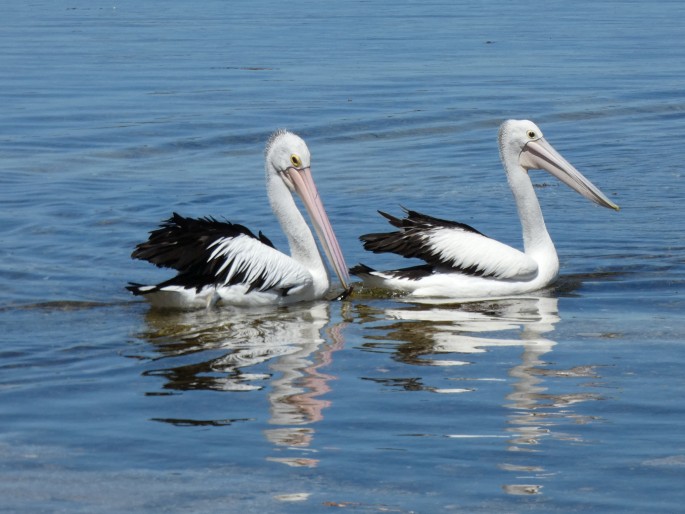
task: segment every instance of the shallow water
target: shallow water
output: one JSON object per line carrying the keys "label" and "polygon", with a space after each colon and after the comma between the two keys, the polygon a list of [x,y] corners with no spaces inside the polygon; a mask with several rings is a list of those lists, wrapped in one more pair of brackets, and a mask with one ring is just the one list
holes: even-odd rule
{"label": "shallow water", "polygon": [[[190,7],[185,2],[94,4],[34,1],[5,8],[0,41],[2,124],[0,131],[0,321],[5,336],[0,355],[0,506],[11,512],[326,512],[679,512],[685,499],[685,411],[683,402],[685,245],[683,234],[682,142],[685,138],[685,6],[679,2],[627,2],[523,4],[375,3],[261,2],[236,5],[216,1]],[[468,223],[491,236],[520,247],[519,223],[496,150],[498,124],[509,116],[535,119],[555,147],[623,208],[619,213],[599,209],[540,171],[533,174],[547,223],[560,255],[563,276],[555,287],[526,297],[465,304],[419,304],[363,292],[344,302],[323,302],[270,311],[153,312],[123,290],[127,281],[154,282],[170,274],[129,258],[133,246],[171,212],[224,217],[264,232],[281,249],[287,245],[267,205],[263,181],[262,147],[272,130],[285,126],[302,134],[312,150],[314,175],[349,265],[360,261],[380,268],[406,264],[389,255],[364,254],[357,236],[388,227],[375,209],[398,213],[402,205],[436,216]]]}

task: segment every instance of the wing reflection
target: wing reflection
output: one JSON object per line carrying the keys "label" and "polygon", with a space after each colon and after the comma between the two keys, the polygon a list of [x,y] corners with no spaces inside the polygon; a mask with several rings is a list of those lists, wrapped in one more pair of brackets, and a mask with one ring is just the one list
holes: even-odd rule
{"label": "wing reflection", "polygon": [[[466,394],[476,393],[488,381],[509,382],[512,389],[503,405],[512,412],[507,418],[508,446],[513,462],[501,463],[500,468],[533,483],[507,484],[502,489],[509,494],[543,494],[541,481],[553,475],[543,467],[516,461],[533,459],[532,452],[538,452],[543,438],[579,441],[580,437],[555,431],[555,426],[571,423],[587,423],[592,419],[573,413],[572,404],[602,398],[589,392],[549,393],[545,381],[552,378],[577,377],[595,377],[594,369],[590,366],[557,371],[542,359],[557,343],[549,337],[560,320],[557,297],[531,296],[456,305],[408,304],[376,311],[365,306],[360,311],[360,318],[371,325],[365,347],[379,351],[392,341],[393,357],[411,365],[436,366],[452,366],[458,376],[449,377],[464,387],[444,388],[424,385],[415,377],[410,378],[375,379],[381,383],[410,390]],[[520,363],[509,370],[508,377],[467,376],[467,369],[479,361],[480,355],[502,347],[521,347]],[[466,439],[485,436],[479,434],[448,434],[453,438]]]}
{"label": "wing reflection", "polygon": [[[332,354],[344,345],[342,330],[344,323],[330,324],[330,304],[325,301],[305,306],[296,306],[278,309],[225,312],[227,310],[172,313],[148,311],[146,332],[140,336],[151,344],[153,351],[151,355],[140,357],[150,359],[156,366],[143,373],[148,376],[164,377],[164,393],[154,392],[149,395],[175,394],[179,391],[206,390],[237,392],[267,389],[270,412],[268,423],[280,427],[265,430],[265,437],[275,445],[302,448],[310,446],[315,430],[308,426],[323,419],[323,412],[330,404],[321,397],[330,390],[329,381],[334,378],[319,370],[332,362]],[[246,419],[201,420],[197,419],[159,418],[155,420],[180,425],[226,425]],[[308,458],[270,459],[294,466],[314,466],[318,461]]]}

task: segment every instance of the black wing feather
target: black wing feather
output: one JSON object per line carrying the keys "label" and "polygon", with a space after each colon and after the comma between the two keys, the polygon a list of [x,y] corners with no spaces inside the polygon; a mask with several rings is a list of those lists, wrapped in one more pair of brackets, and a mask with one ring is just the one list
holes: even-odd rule
{"label": "black wing feather", "polygon": [[131,255],[132,258],[147,261],[159,267],[164,267],[184,271],[198,262],[207,252],[211,244],[219,239],[236,237],[240,235],[247,235],[273,248],[273,243],[260,232],[258,237],[249,229],[242,225],[225,221],[219,221],[211,217],[206,217],[197,219],[184,217],[174,212],[171,218],[161,223],[160,228],[150,232],[148,241],[138,244]]}
{"label": "black wing feather", "polygon": [[395,253],[408,258],[419,258],[433,265],[445,264],[434,256],[435,255],[426,248],[425,239],[430,231],[437,228],[455,228],[481,235],[484,235],[469,225],[433,217],[410,210],[404,209],[407,215],[404,219],[400,219],[382,211],[378,212],[388,220],[390,224],[400,229],[394,232],[384,233],[371,233],[360,236],[360,240],[364,243],[364,248],[375,253]]}
{"label": "black wing feather", "polygon": [[[404,208],[406,216],[401,219],[384,212],[378,211],[391,225],[400,229],[394,232],[384,233],[371,233],[363,235],[359,238],[364,244],[364,249],[376,253],[394,253],[407,258],[418,258],[425,261],[428,265],[437,267],[445,266],[445,262],[428,246],[427,242],[431,230],[442,228],[457,229],[487,237],[476,229],[466,224],[434,217]],[[408,278],[416,278],[417,274],[426,274],[428,269],[424,266],[416,266],[418,267],[392,271],[399,277],[404,275]],[[487,273],[475,266],[459,267],[451,266],[463,273],[478,276],[485,276]]]}
{"label": "black wing feather", "polygon": [[[223,271],[219,271],[226,261],[220,259],[212,259],[213,245],[217,240],[246,236],[253,238],[270,247],[275,249],[273,243],[260,232],[258,237],[245,226],[227,221],[219,221],[211,217],[189,218],[173,213],[172,217],[162,223],[158,229],[151,231],[148,241],[138,244],[132,254],[132,258],[147,261],[159,267],[173,268],[179,271],[178,275],[157,285],[156,290],[169,285],[200,288],[207,285],[226,281],[231,271],[231,265],[224,266]],[[247,270],[243,270],[233,274],[227,285],[246,283]],[[249,291],[262,288],[267,281],[267,276],[263,273],[251,281]]]}
{"label": "black wing feather", "polygon": [[[526,254],[488,237],[470,226],[462,223],[440,219],[405,209],[406,216],[402,219],[380,212],[398,231],[386,233],[372,233],[361,236],[365,249],[376,253],[391,252],[410,258],[422,259],[430,266],[438,270],[447,270],[475,276],[517,280],[528,279],[538,272],[537,262]],[[407,278],[425,273],[427,269],[419,267],[385,273],[400,277],[402,272]]]}

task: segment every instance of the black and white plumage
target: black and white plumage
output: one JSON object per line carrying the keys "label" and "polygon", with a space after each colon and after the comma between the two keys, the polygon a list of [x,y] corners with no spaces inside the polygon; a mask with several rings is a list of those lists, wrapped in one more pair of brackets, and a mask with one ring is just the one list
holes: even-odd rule
{"label": "black and white plumage", "polygon": [[303,140],[291,132],[281,130],[273,134],[266,146],[266,173],[267,191],[272,208],[288,239],[291,252],[290,257],[276,250],[270,240],[260,232],[258,236],[244,226],[207,217],[198,219],[186,218],[175,213],[157,229],[151,232],[148,241],[138,245],[132,254],[133,258],[148,261],[160,267],[172,268],[179,272],[175,277],[156,285],[131,284],[128,289],[137,295],[142,295],[156,307],[188,309],[205,307],[217,303],[245,306],[256,305],[285,304],[322,298],[329,290],[328,274],[311,231],[295,203],[292,192],[296,192],[301,198],[328,258],[343,286],[347,291],[349,278],[343,256],[311,175],[309,150]]}
{"label": "black and white plumage", "polygon": [[523,230],[524,248],[523,252],[488,237],[468,225],[436,218],[407,209],[403,219],[381,212],[398,231],[387,233],[372,233],[361,236],[365,249],[377,253],[390,252],[409,258],[418,258],[426,261],[425,265],[387,271],[376,271],[363,264],[350,269],[351,273],[362,278],[366,285],[405,292],[417,297],[437,297],[461,299],[516,295],[544,288],[558,277],[559,263],[555,248],[546,228],[538,200],[528,173],[529,169],[544,169],[590,200],[602,206],[618,210],[617,206],[567,161],[544,139],[540,130],[533,122],[525,120],[508,120],[500,126],[499,137],[500,155],[516,202]]}

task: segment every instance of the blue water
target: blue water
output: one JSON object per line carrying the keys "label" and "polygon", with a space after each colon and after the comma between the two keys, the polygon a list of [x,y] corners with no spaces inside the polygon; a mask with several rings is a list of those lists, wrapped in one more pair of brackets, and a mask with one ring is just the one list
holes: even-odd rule
{"label": "blue water", "polygon": [[[0,511],[30,512],[680,512],[685,501],[684,307],[685,263],[683,157],[685,134],[685,5],[681,2],[483,2],[218,2],[38,2],[4,5],[0,30],[0,327]],[[498,123],[511,117],[536,120],[551,143],[623,209],[618,214],[595,206],[540,171],[533,174],[547,223],[560,255],[563,276],[554,288],[523,298],[459,305],[417,305],[398,298],[357,294],[350,301],[308,304],[274,311],[159,314],[124,290],[127,281],[152,282],[170,274],[129,258],[132,248],[174,210],[188,216],[222,216],[264,232],[280,249],[287,246],[267,204],[263,179],[263,145],[272,130],[284,126],[303,135],[313,153],[313,173],[349,264],[361,262],[380,268],[405,264],[392,255],[365,254],[357,236],[388,228],[375,209],[399,213],[400,205],[471,225],[509,244],[520,246],[520,227],[496,149]]]}

